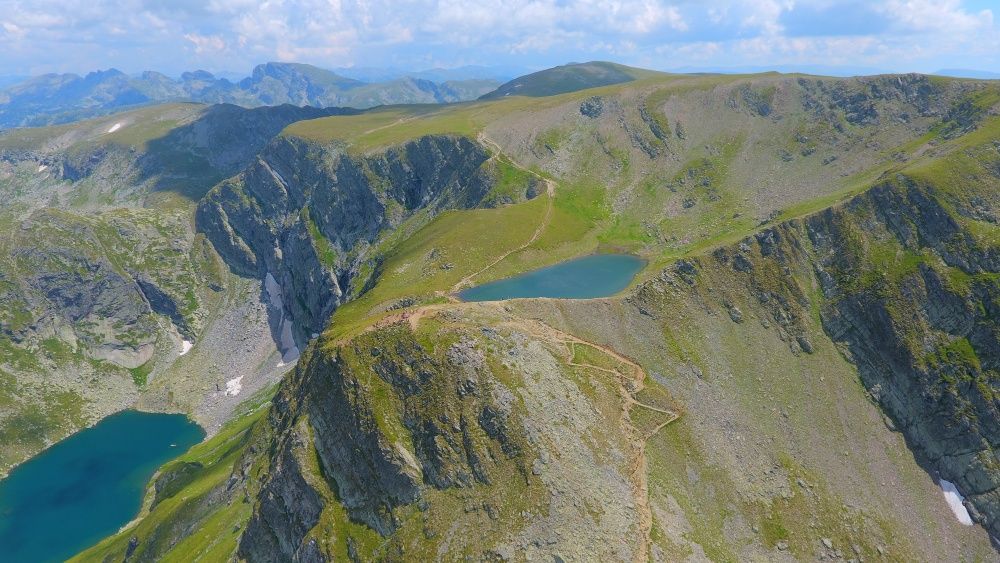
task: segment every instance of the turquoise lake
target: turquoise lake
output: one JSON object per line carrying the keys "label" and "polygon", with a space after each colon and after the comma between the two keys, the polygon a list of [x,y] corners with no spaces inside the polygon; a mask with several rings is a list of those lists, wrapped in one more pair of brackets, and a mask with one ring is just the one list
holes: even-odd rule
{"label": "turquoise lake", "polygon": [[459,297],[465,301],[491,301],[518,298],[532,298],[539,297],[585,299],[611,296],[625,289],[634,277],[645,266],[645,261],[632,255],[616,254],[598,254],[571,260],[536,270],[517,276],[484,284],[460,292]]}
{"label": "turquoise lake", "polygon": [[0,482],[0,561],[35,562],[63,561],[114,533],[138,514],[145,485],[159,466],[181,454],[204,438],[203,430],[183,415],[158,414],[125,411],[106,418],[93,427],[81,431],[58,443],[13,470],[9,476]]}

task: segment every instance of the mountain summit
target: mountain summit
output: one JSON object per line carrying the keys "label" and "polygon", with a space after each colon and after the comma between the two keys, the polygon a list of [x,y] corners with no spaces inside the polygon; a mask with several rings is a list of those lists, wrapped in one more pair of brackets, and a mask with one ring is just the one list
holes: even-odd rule
{"label": "mountain summit", "polygon": [[516,78],[502,85],[495,90],[482,96],[483,100],[494,99],[514,95],[535,97],[548,96],[602,86],[628,82],[652,72],[613,63],[596,61],[585,63],[572,63],[540,71]]}

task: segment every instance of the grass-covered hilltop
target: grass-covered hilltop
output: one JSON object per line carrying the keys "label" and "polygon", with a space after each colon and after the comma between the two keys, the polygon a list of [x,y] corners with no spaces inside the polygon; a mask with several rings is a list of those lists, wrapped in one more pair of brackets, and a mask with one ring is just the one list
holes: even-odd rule
{"label": "grass-covered hilltop", "polygon": [[[1000,380],[1000,83],[913,75],[835,78],[798,75],[671,75],[600,62],[569,65],[515,79],[475,102],[380,107],[364,110],[166,104],[48,128],[10,130],[0,138],[0,462],[6,470],[74,431],[124,407],[188,413],[208,430],[209,439],[160,469],[148,488],[141,514],[122,530],[77,556],[76,561],[591,560],[745,560],[995,561],[990,535],[1000,537]],[[459,290],[592,253],[637,254],[647,264],[626,291],[606,299],[461,302]],[[955,484],[975,525],[962,525],[945,502],[939,479]]]}

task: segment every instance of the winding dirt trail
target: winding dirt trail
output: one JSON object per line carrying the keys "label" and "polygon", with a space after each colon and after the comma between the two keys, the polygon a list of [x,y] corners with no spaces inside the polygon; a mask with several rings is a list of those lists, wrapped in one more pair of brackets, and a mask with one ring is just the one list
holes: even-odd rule
{"label": "winding dirt trail", "polygon": [[[680,417],[680,413],[641,402],[634,397],[644,388],[647,374],[638,363],[606,346],[586,340],[560,330],[539,319],[515,318],[500,324],[530,334],[540,339],[561,345],[565,353],[565,361],[568,366],[595,370],[613,376],[620,386],[622,401],[622,425],[633,430],[636,434],[631,444],[636,454],[635,461],[628,470],[638,514],[638,526],[642,540],[634,561],[647,561],[651,547],[652,513],[648,498],[646,442],[663,428]],[[553,209],[556,186],[555,182],[509,159],[512,165],[544,182],[548,199],[545,215],[530,238],[524,243],[503,253],[485,267],[464,277],[447,292],[438,292],[442,296],[448,298],[450,302],[420,306],[384,317],[369,327],[366,331],[401,322],[407,322],[412,330],[416,330],[421,320],[445,310],[459,310],[475,307],[497,307],[501,317],[509,316],[499,311],[500,303],[468,303],[457,300],[455,294],[463,288],[472,285],[474,279],[515,253],[524,250],[537,241],[550,222]],[[618,370],[586,363],[575,362],[573,346],[588,346],[613,359],[626,369]],[[633,424],[629,413],[635,406],[665,415],[665,420],[643,436]],[[491,160],[503,154],[501,147],[481,132],[477,139],[494,150]]]}
{"label": "winding dirt trail", "polygon": [[[451,302],[423,306],[383,318],[373,328],[406,321],[412,330],[416,330],[421,320],[446,310],[467,309],[478,307],[496,307],[499,315],[509,318],[498,325],[530,334],[538,339],[563,346],[565,363],[570,366],[594,370],[613,376],[620,386],[620,395],[623,399],[622,418],[623,425],[636,431],[632,445],[636,453],[635,461],[628,470],[639,519],[638,524],[640,534],[643,540],[634,560],[646,562],[651,548],[652,512],[649,504],[648,479],[648,463],[646,453],[646,442],[663,428],[680,418],[681,412],[665,409],[639,401],[635,397],[645,386],[647,375],[645,371],[638,363],[607,346],[580,338],[556,328],[537,318],[528,319],[510,316],[501,312],[499,302],[488,303],[482,302]],[[621,370],[574,361],[574,345],[590,347],[613,359],[626,368]],[[666,418],[649,432],[641,434],[632,422],[630,416],[631,409],[636,407],[663,414]]]}
{"label": "winding dirt trail", "polygon": [[[639,517],[638,524],[642,540],[640,552],[636,552],[635,561],[648,561],[651,542],[652,512],[648,499],[648,490],[646,442],[663,428],[680,417],[680,413],[663,409],[639,401],[634,397],[644,388],[647,375],[645,371],[639,364],[609,347],[583,339],[558,329],[538,319],[512,321],[509,325],[523,329],[540,338],[564,344],[567,365],[592,369],[617,376],[621,386],[621,394],[624,403],[622,416],[624,423],[634,428],[631,423],[630,412],[633,407],[639,407],[666,415],[667,419],[659,424],[647,435],[638,435],[633,444],[637,452],[636,461],[630,469],[630,477]],[[590,364],[573,362],[574,352],[571,345],[587,346],[603,353],[630,368],[631,374],[616,370]]]}
{"label": "winding dirt trail", "polygon": [[[485,267],[464,277],[451,288],[450,293],[456,293],[465,287],[472,285],[472,280],[483,273],[491,269],[511,255],[527,248],[535,242],[549,225],[552,213],[556,188],[555,182],[542,176],[535,172],[522,166],[512,159],[508,159],[514,167],[536,177],[546,185],[546,193],[548,200],[544,217],[528,241],[519,246],[505,252]],[[496,158],[502,154],[502,150],[499,145],[481,133],[477,138],[480,142],[493,148],[494,152],[490,159]]]}

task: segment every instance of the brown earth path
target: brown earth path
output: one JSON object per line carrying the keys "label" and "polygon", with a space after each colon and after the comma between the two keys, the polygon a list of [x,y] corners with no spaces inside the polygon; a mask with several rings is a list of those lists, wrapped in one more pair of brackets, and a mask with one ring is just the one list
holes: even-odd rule
{"label": "brown earth path", "polygon": [[[501,325],[528,333],[543,340],[561,345],[565,351],[565,363],[572,367],[591,369],[614,376],[619,381],[623,403],[622,417],[626,427],[633,428],[629,414],[632,407],[639,407],[665,415],[666,419],[645,435],[636,435],[633,445],[636,452],[636,459],[629,471],[639,517],[638,525],[643,541],[635,557],[636,561],[647,561],[651,544],[652,514],[648,499],[647,460],[645,451],[646,441],[666,426],[680,417],[680,412],[667,410],[638,401],[635,397],[644,387],[647,374],[639,364],[609,347],[583,339],[558,329],[539,319],[510,318]],[[447,292],[437,293],[448,298],[449,302],[420,306],[384,317],[369,327],[366,331],[406,321],[412,330],[416,330],[422,319],[431,317],[444,310],[458,310],[476,307],[500,307],[499,302],[461,302],[454,296],[461,288],[471,285],[473,279],[492,268],[511,255],[528,247],[538,239],[550,222],[556,187],[555,182],[510,160],[512,165],[545,182],[548,200],[545,215],[529,240],[521,245],[505,252],[485,267],[463,278]],[[574,362],[573,345],[588,346],[612,358],[629,369],[621,371],[585,363]],[[494,149],[491,159],[502,155],[502,149],[498,144],[481,133],[478,137],[479,142]]]}
{"label": "brown earth path", "polygon": [[[535,172],[522,166],[513,160],[509,159],[513,166],[535,177],[546,184],[546,193],[548,200],[545,215],[530,238],[523,244],[505,252],[485,267],[468,275],[454,285],[451,289],[451,293],[455,293],[465,287],[472,285],[472,280],[478,276],[494,267],[511,255],[525,249],[534,243],[548,226],[551,218],[556,188],[555,182],[542,176]],[[479,134],[478,139],[481,143],[489,146],[495,150],[490,159],[497,157],[503,153],[501,147],[483,134]]]}
{"label": "brown earth path", "polygon": [[[666,415],[666,419],[645,435],[639,435],[637,431],[633,446],[636,452],[636,458],[629,471],[639,517],[638,525],[642,539],[641,550],[636,553],[635,561],[647,561],[651,544],[652,513],[648,500],[647,458],[645,450],[647,441],[664,427],[681,417],[680,411],[671,411],[641,402],[634,397],[644,388],[647,375],[644,369],[635,361],[607,346],[580,338],[556,328],[539,319],[509,318],[498,325],[530,334],[536,338],[562,346],[565,353],[565,363],[570,366],[594,370],[614,376],[619,381],[623,400],[622,419],[626,426],[634,429],[629,415],[631,408],[638,407]],[[416,330],[422,319],[431,317],[442,311],[468,309],[479,307],[493,307],[500,309],[500,302],[449,302],[422,306],[382,318],[368,330],[406,321],[412,330]],[[585,363],[574,362],[572,345],[588,346],[614,359],[621,365],[627,366],[630,373]]]}

